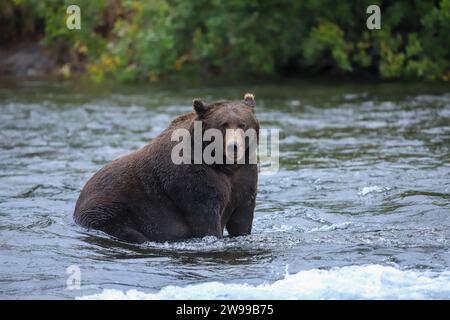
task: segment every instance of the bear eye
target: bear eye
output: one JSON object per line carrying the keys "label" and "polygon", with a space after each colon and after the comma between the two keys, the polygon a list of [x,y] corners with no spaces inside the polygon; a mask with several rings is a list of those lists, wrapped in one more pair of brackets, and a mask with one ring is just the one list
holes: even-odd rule
{"label": "bear eye", "polygon": [[237,126],[241,129],[244,129],[246,126],[246,124],[244,123],[242,123]]}

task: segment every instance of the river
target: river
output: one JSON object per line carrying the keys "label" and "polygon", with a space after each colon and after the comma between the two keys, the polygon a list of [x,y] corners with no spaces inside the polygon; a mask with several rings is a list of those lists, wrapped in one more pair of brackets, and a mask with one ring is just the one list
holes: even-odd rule
{"label": "river", "polygon": [[[213,85],[209,87],[180,85],[98,86],[65,82],[38,81],[2,82],[0,88],[0,297],[8,299],[137,298],[151,299],[204,298],[281,298],[356,298],[450,298],[450,91],[448,85],[434,84],[317,82],[307,80],[244,85]],[[260,175],[252,236],[218,239],[209,237],[174,243],[147,243],[140,245],[122,243],[100,232],[86,231],[71,220],[76,200],[85,182],[106,163],[143,145],[164,129],[176,115],[190,111],[192,98],[201,97],[206,101],[241,98],[248,90],[256,95],[258,115],[262,128],[280,128],[280,168],[274,175]],[[74,269],[79,276],[80,286],[73,286]]]}

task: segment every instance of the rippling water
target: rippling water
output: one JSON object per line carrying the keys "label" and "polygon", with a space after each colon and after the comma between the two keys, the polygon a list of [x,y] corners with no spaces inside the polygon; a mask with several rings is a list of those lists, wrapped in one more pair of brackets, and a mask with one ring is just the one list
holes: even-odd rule
{"label": "rippling water", "polygon": [[[415,298],[450,298],[450,95],[448,87],[435,84],[314,84],[303,82],[282,84],[201,88],[171,87],[112,87],[88,88],[70,83],[24,82],[20,84],[0,83],[0,297],[13,299],[22,298],[124,297],[139,298]],[[166,127],[172,118],[191,109],[190,102],[197,95],[207,100],[239,98],[247,91],[255,92],[258,104],[257,114],[263,127],[280,127],[280,170],[276,175],[260,177],[254,228],[251,236],[225,239],[205,238],[176,243],[134,245],[118,242],[99,232],[88,232],[72,223],[72,214],[79,191],[92,174],[109,161],[142,146]],[[69,290],[66,286],[66,267],[77,265],[81,271],[81,289]]]}

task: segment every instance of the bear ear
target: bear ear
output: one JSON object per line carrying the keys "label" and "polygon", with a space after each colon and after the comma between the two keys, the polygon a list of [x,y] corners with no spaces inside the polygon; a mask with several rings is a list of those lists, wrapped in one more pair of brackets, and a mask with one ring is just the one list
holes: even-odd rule
{"label": "bear ear", "polygon": [[244,103],[248,106],[254,108],[256,107],[256,103],[255,100],[254,95],[250,93],[246,93],[244,96]]}
{"label": "bear ear", "polygon": [[201,99],[197,98],[193,99],[193,107],[195,111],[199,117],[203,117],[205,114],[207,110],[207,105],[205,105]]}

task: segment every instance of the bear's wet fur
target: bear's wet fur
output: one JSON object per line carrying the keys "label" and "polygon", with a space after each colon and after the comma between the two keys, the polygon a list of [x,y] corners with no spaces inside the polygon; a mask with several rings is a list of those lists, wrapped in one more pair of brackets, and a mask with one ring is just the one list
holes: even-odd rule
{"label": "bear's wet fur", "polygon": [[225,227],[230,236],[247,235],[251,232],[257,187],[257,164],[211,164],[174,164],[171,159],[172,148],[179,141],[171,141],[172,131],[183,128],[192,132],[194,121],[202,121],[203,130],[210,128],[217,128],[223,132],[228,127],[232,128],[255,129],[259,134],[259,124],[255,114],[255,101],[253,95],[247,93],[243,100],[231,101],[223,101],[207,104],[196,98],[193,102],[194,111],[177,117],[164,131],[142,148],[111,162],[97,172],[86,184],[82,190],[76,204],[74,218],[79,225],[89,228],[101,230],[121,240],[139,243],[150,241],[172,241],[209,236],[222,237]]}

